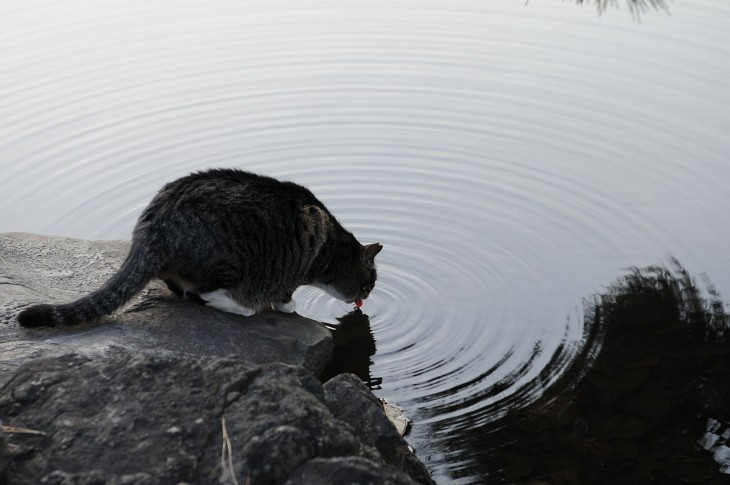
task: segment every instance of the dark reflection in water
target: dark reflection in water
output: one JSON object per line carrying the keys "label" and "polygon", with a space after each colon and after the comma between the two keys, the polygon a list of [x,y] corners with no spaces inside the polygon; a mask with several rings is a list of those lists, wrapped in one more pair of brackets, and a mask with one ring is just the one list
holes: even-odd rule
{"label": "dark reflection in water", "polygon": [[[465,401],[431,408],[428,415],[456,415],[452,419],[440,420],[432,432],[432,445],[449,465],[450,478],[459,483],[539,483],[582,484],[689,483],[716,484],[729,483],[730,461],[730,448],[723,445],[730,439],[730,346],[725,335],[730,329],[730,315],[726,314],[721,296],[707,276],[701,276],[708,296],[703,297],[692,277],[674,260],[672,269],[657,266],[633,270],[586,303],[584,334],[580,347],[565,345],[557,350],[540,375],[518,389],[511,389],[532,366],[541,349],[537,345],[533,358],[495,385]],[[338,356],[330,372],[354,372],[369,383],[373,381],[366,366],[376,348],[367,317],[357,311],[344,316],[334,335]],[[475,412],[460,412],[484,399],[492,398],[509,389],[509,396]],[[484,421],[484,412],[498,415],[496,408],[502,411],[501,418]],[[538,400],[524,403],[550,382]],[[499,364],[483,373],[478,380],[498,369]],[[567,368],[554,383],[556,370]]]}
{"label": "dark reflection in water", "polygon": [[[721,465],[712,458],[720,443],[716,442],[703,451],[698,444],[709,421],[730,422],[730,346],[725,343],[728,320],[719,294],[706,277],[709,298],[703,299],[691,277],[675,262],[674,271],[659,267],[635,269],[587,304],[584,344],[572,358],[567,371],[541,398],[527,406],[510,411],[504,418],[480,427],[465,426],[459,431],[468,457],[462,475],[488,477],[495,482],[540,481],[551,483],[727,483],[730,477],[720,472]],[[561,348],[538,381],[547,377],[567,353]]]}
{"label": "dark reflection in water", "polygon": [[333,334],[334,348],[333,358],[320,378],[325,381],[341,373],[352,373],[358,376],[372,389],[377,389],[382,382],[382,378],[373,378],[370,374],[371,357],[375,354],[376,350],[375,340],[371,330],[369,317],[359,309],[355,310],[337,319],[341,323],[329,327]]}

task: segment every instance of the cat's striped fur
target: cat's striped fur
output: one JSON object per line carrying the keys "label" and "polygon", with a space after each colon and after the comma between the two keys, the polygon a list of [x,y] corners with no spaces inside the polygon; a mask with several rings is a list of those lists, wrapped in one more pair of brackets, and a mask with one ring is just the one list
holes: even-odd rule
{"label": "cat's striped fur", "polygon": [[374,257],[383,247],[379,244],[361,245],[308,189],[296,184],[233,169],[215,169],[191,174],[166,185],[154,198],[142,214],[135,228],[130,253],[118,272],[96,291],[74,302],[58,305],[36,305],[23,310],[17,317],[22,326],[65,325],[96,320],[113,312],[140,291],[154,278],[162,278],[177,295],[199,300],[216,308],[246,315],[272,306],[284,311],[293,311],[292,292],[301,285],[312,284],[347,302],[367,298],[376,280]]}

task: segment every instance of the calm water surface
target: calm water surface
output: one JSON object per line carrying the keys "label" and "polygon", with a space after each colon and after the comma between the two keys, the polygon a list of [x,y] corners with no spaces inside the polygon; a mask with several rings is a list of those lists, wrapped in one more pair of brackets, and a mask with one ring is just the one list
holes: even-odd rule
{"label": "calm water surface", "polygon": [[[672,253],[693,273],[710,272],[719,292],[730,290],[730,147],[730,93],[726,81],[730,73],[730,6],[721,0],[683,0],[670,5],[671,12],[647,13],[637,23],[623,6],[600,17],[592,6],[545,0],[519,1],[231,1],[93,2],[46,0],[2,3],[0,13],[0,231],[26,231],[96,239],[128,239],[138,214],[162,184],[196,169],[227,165],[293,180],[310,187],[362,242],[381,242],[380,281],[365,307],[377,345],[370,372],[383,380],[378,394],[403,407],[414,423],[409,440],[440,483],[478,481],[467,463],[489,451],[472,447],[466,432],[494,421],[510,408],[532,401],[558,376],[583,334],[582,300],[611,282],[626,266],[656,264]],[[297,295],[301,314],[332,323],[352,309],[314,289],[302,288]],[[542,372],[558,348],[566,354],[546,375]]]}

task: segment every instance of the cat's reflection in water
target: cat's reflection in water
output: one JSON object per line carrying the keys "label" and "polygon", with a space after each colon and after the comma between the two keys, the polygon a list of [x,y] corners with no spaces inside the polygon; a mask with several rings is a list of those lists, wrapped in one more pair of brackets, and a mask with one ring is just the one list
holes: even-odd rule
{"label": "cat's reflection in water", "polygon": [[371,357],[376,351],[375,340],[371,330],[369,317],[357,308],[337,319],[339,323],[338,325],[327,325],[333,335],[334,346],[333,357],[320,378],[324,382],[341,373],[352,373],[356,375],[372,389],[378,389],[383,378],[371,377],[370,373]]}

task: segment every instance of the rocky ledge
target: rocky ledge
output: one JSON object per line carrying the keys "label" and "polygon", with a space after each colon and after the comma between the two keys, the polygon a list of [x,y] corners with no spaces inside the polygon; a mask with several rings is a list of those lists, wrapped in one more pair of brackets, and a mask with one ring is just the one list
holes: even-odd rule
{"label": "rocky ledge", "polygon": [[331,359],[332,337],[324,325],[297,315],[266,314],[247,318],[222,313],[172,296],[163,285],[152,285],[120,312],[103,321],[74,328],[21,329],[13,319],[18,310],[31,302],[67,302],[96,288],[123,262],[128,242],[96,242],[23,234],[0,234],[0,367],[0,483],[87,484],[325,484],[352,483],[397,484],[433,483],[427,472],[386,417],[379,402],[359,379],[350,374],[339,375],[322,385],[316,377]]}
{"label": "rocky ledge", "polygon": [[330,332],[320,323],[295,314],[291,315],[273,312],[246,318],[212,309],[180,298],[173,294],[160,282],[152,283],[120,312],[97,323],[62,328],[30,330],[18,327],[15,317],[18,311],[31,303],[65,303],[85,295],[101,286],[121,265],[129,250],[129,241],[92,241],[18,233],[0,235],[0,378],[24,362],[73,352],[88,355],[102,355],[108,348],[119,347],[152,355],[230,356],[255,364],[278,362],[304,366],[319,375],[331,358],[332,340]]}
{"label": "rocky ledge", "polygon": [[178,483],[303,484],[352,483],[397,484],[429,483],[429,476],[385,416],[377,400],[353,374],[341,374],[323,385],[304,367],[281,364],[251,365],[233,359],[137,356],[124,352],[101,359],[69,355],[41,360],[23,365],[3,388],[0,399],[0,416],[23,431],[8,436],[11,458],[7,471],[10,484],[173,484]]}

